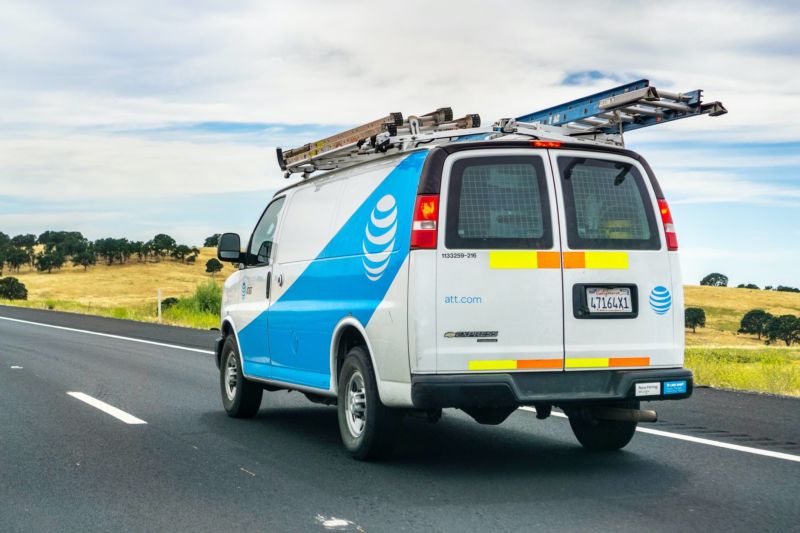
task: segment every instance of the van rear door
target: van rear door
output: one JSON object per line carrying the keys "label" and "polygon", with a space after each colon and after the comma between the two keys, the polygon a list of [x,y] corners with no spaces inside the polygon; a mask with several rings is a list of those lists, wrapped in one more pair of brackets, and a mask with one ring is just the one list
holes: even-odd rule
{"label": "van rear door", "polygon": [[548,371],[563,371],[563,311],[557,207],[547,150],[507,148],[455,152],[445,161],[439,204],[439,227],[437,249],[436,290],[437,372]]}
{"label": "van rear door", "polygon": [[558,196],[561,200],[560,227],[563,251],[563,275],[565,366],[566,371],[614,368],[673,367],[682,365],[683,355],[673,318],[675,305],[682,305],[680,278],[676,276],[678,287],[674,287],[669,254],[665,241],[654,188],[645,169],[637,160],[623,155],[592,151],[550,150]]}

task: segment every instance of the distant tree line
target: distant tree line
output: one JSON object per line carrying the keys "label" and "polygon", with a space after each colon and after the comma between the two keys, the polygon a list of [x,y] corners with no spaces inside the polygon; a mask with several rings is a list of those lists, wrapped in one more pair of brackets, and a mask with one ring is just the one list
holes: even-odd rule
{"label": "distant tree line", "polygon": [[[782,342],[789,346],[796,343],[800,345],[800,317],[791,315],[774,316],[770,313],[762,309],[753,309],[744,314],[740,322],[738,333],[757,335],[758,340],[764,340],[767,345]],[[685,311],[685,327],[695,332],[697,327],[706,327],[706,317],[704,309],[697,307],[687,307]]]}
{"label": "distant tree line", "polygon": [[200,252],[199,248],[178,243],[168,234],[158,234],[148,241],[132,241],[125,238],[102,238],[91,242],[79,232],[59,231],[46,231],[40,235],[24,234],[11,237],[0,231],[0,277],[4,271],[19,272],[22,267],[35,268],[39,271],[48,273],[62,268],[68,263],[85,270],[101,261],[109,265],[130,263],[134,258],[138,262],[159,262],[167,258],[184,263],[194,263]]}
{"label": "distant tree line", "polygon": [[786,346],[790,346],[794,343],[800,343],[800,317],[792,315],[788,315],[773,316],[772,314],[761,309],[754,309],[747,312],[742,318],[740,324],[739,333],[753,334],[758,336],[759,341],[763,337],[767,345],[779,342],[784,342]]}
{"label": "distant tree line", "polygon": [[[703,278],[700,282],[700,285],[706,286],[728,287],[729,278],[725,275],[720,273],[710,273]],[[780,292],[789,292],[800,293],[800,288],[781,285],[776,286],[768,285],[762,290],[772,290]],[[742,288],[760,290],[758,285],[751,283],[743,284],[738,284],[736,288]]]}

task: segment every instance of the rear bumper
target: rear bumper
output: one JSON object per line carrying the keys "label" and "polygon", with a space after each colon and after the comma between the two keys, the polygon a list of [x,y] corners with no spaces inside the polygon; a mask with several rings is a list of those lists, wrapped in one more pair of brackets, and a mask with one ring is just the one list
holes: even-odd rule
{"label": "rear bumper", "polygon": [[[438,375],[412,375],[411,393],[413,405],[418,408],[525,405],[541,403],[560,405],[590,402],[614,401],[632,398],[643,400],[671,400],[689,398],[693,388],[693,376],[691,371],[686,369],[654,369],[650,370],[617,370],[589,371]],[[658,393],[636,396],[636,383],[659,383]],[[685,392],[676,392],[673,386],[666,395],[664,383],[685,381]]]}

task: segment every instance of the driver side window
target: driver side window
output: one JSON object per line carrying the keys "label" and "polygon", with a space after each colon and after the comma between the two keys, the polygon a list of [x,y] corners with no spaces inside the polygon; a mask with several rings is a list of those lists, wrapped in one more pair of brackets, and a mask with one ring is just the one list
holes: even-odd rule
{"label": "driver side window", "polygon": [[280,213],[285,199],[281,197],[270,204],[262,216],[253,233],[249,250],[249,258],[252,264],[264,265],[269,263],[273,254],[275,233]]}

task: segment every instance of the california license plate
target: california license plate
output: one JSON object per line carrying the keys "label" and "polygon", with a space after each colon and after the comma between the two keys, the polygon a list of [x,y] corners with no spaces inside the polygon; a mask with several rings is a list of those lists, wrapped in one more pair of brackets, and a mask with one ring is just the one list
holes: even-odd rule
{"label": "california license plate", "polygon": [[590,314],[615,313],[629,313],[633,312],[631,293],[630,287],[616,287],[612,288],[602,287],[586,287],[586,294],[587,306]]}

